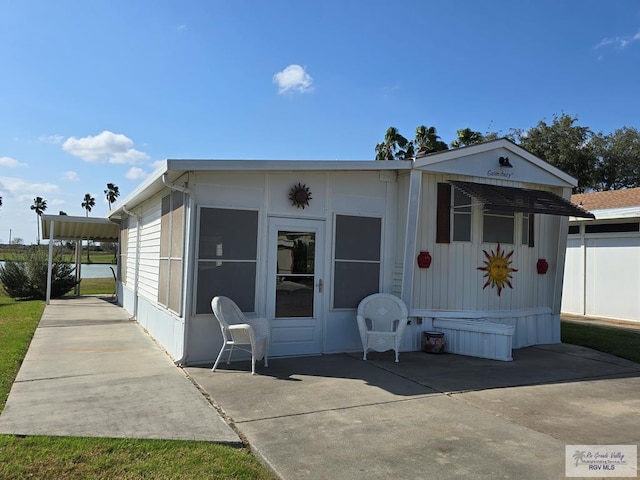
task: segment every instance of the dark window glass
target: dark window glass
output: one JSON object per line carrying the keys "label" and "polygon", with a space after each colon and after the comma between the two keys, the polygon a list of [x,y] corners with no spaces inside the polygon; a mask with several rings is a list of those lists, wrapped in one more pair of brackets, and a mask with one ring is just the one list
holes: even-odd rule
{"label": "dark window glass", "polygon": [[200,262],[198,267],[197,298],[196,313],[211,313],[211,301],[214,296],[221,295],[231,298],[243,312],[255,312],[255,298],[256,266],[255,262],[244,263],[215,261],[217,262]]}
{"label": "dark window glass", "polygon": [[483,217],[483,243],[493,243],[514,244],[514,214],[490,211],[485,210]]}
{"label": "dark window glass", "polygon": [[255,312],[256,259],[257,252],[258,212],[253,211],[211,208],[200,208],[200,222],[198,270],[196,302],[196,313],[211,313],[210,301],[213,297],[219,295],[227,296],[235,301],[243,312]]}
{"label": "dark window glass", "polygon": [[336,215],[333,297],[333,308],[356,308],[361,299],[369,294],[379,292],[381,237],[381,218]]}
{"label": "dark window glass", "polygon": [[201,208],[200,215],[199,259],[256,259],[257,242],[258,212],[238,210],[210,208]]}
{"label": "dark window glass", "polygon": [[631,222],[627,223],[616,223],[596,224],[592,225],[588,224],[585,227],[585,233],[611,233],[634,232],[638,232],[640,224],[636,222]]}

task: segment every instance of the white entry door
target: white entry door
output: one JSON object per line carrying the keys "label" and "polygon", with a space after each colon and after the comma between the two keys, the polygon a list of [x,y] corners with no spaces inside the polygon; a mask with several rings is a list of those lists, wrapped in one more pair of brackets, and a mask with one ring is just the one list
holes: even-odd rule
{"label": "white entry door", "polygon": [[323,347],[324,241],[324,221],[277,218],[271,218],[269,222],[269,250],[267,293],[267,314],[271,323],[271,337],[270,356],[314,355],[322,352]]}

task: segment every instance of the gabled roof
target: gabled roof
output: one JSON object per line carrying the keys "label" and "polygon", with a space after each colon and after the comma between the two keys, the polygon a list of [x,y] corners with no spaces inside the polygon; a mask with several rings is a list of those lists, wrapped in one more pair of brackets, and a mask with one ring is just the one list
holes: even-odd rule
{"label": "gabled roof", "polygon": [[579,205],[588,210],[596,210],[615,209],[633,207],[640,207],[640,187],[619,190],[585,193],[572,195],[571,198],[572,203]]}
{"label": "gabled roof", "polygon": [[[505,138],[502,138],[465,147],[433,153],[416,158],[414,164],[416,168],[426,171],[437,172],[458,173],[477,176],[492,176],[497,179],[506,179],[515,180],[527,183],[539,183],[531,178],[537,177],[544,180],[547,184],[556,186],[573,187],[577,186],[577,180],[566,173]],[[518,164],[511,158],[512,168],[501,168],[498,162],[501,151],[506,155],[518,157],[525,161]],[[488,172],[485,168],[486,162],[468,162],[470,156],[486,159],[491,158],[490,164],[495,165],[495,170]],[[523,173],[519,175],[512,175],[519,172]]]}

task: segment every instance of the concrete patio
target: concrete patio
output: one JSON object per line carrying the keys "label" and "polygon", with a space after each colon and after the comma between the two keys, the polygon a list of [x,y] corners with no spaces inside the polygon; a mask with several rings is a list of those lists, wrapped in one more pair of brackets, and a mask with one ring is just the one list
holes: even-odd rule
{"label": "concrete patio", "polygon": [[[45,311],[0,420],[0,434],[187,439],[212,441],[239,445],[241,436],[261,459],[282,479],[331,479],[502,478],[552,479],[565,477],[565,444],[640,444],[640,364],[572,345],[555,345],[514,350],[514,362],[502,362],[447,354],[431,355],[421,352],[401,353],[400,363],[394,363],[392,352],[372,353],[365,363],[359,353],[271,359],[269,368],[258,365],[258,376],[249,374],[249,360],[223,364],[213,373],[210,366],[177,368],[166,355],[122,309],[96,297],[53,301]],[[227,425],[208,400],[225,414]]]}

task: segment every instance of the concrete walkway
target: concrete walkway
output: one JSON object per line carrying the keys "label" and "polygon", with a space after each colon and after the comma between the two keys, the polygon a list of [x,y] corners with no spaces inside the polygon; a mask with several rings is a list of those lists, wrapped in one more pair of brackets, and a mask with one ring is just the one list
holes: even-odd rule
{"label": "concrete walkway", "polygon": [[0,432],[5,434],[201,440],[241,445],[240,439],[184,374],[135,322],[129,320],[128,315],[123,309],[97,297],[82,297],[52,301],[45,310],[0,418]]}

